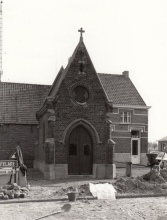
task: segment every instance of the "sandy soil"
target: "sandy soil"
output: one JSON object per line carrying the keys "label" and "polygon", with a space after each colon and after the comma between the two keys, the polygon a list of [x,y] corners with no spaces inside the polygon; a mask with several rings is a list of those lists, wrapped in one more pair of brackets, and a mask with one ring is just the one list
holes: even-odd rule
{"label": "sandy soil", "polygon": [[[167,220],[167,198],[139,198],[137,199],[119,199],[114,201],[106,200],[100,200],[90,201],[90,203],[83,201],[79,201],[68,203],[60,201],[58,202],[50,202],[30,203],[12,204],[2,205],[1,203],[0,210],[0,219],[5,220],[36,220],[41,217],[52,213],[62,211],[62,212],[43,218],[47,220],[64,219],[70,220],[73,219],[79,220],[92,219],[97,220],[95,219],[126,220]],[[63,206],[68,204],[70,205],[70,210],[67,212],[63,212]]]}
{"label": "sandy soil", "polygon": [[[92,180],[88,179],[82,180],[77,179],[52,181],[44,180],[43,176],[40,172],[33,170],[29,170],[27,177],[28,181],[31,186],[31,188],[27,196],[26,200],[37,199],[47,199],[66,198],[66,201],[42,202],[33,202],[19,203],[1,204],[5,200],[0,200],[0,219],[5,220],[23,220],[28,219],[33,220],[37,219],[42,216],[56,212],[60,212],[42,219],[49,219],[47,220],[56,219],[109,219],[120,220],[124,219],[131,220],[139,220],[143,219],[152,220],[163,220],[167,219],[167,200],[165,197],[155,198],[151,197],[151,198],[122,199],[118,199],[114,201],[108,200],[88,200],[82,197],[83,199],[72,202],[69,203],[67,197],[67,188],[75,186],[86,186],[90,182],[97,183],[104,182],[108,182],[114,184],[122,178],[124,182],[122,182],[126,187],[126,180],[129,187],[133,187],[132,182],[126,179],[125,174],[125,169],[120,168],[116,170],[118,176],[117,180]],[[151,168],[139,168],[133,170],[132,174],[133,178],[128,178],[134,180],[135,177],[141,176],[149,172]],[[24,199],[18,198],[20,199],[8,200],[9,201],[24,201]],[[88,195],[85,191],[85,193],[87,199]],[[64,209],[68,205],[68,210]],[[130,188],[130,192],[132,195],[132,191]],[[87,189],[83,187],[82,189]],[[133,193],[135,193],[135,189]]]}

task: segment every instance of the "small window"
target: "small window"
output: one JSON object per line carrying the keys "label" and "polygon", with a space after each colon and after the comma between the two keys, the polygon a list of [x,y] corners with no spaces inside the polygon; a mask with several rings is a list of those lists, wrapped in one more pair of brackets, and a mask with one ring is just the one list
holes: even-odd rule
{"label": "small window", "polygon": [[77,148],[76,144],[70,144],[69,149],[69,155],[77,155]]}
{"label": "small window", "polygon": [[123,112],[121,117],[122,119],[122,123],[131,123],[131,113],[129,112]]}
{"label": "small window", "polygon": [[89,156],[90,154],[90,145],[84,145],[84,155]]}
{"label": "small window", "polygon": [[80,61],[79,64],[80,62],[80,67],[79,70],[80,68],[80,73],[83,73],[84,65],[84,61]]}
{"label": "small window", "polygon": [[165,149],[165,143],[161,143],[161,151],[164,151]]}
{"label": "small window", "polygon": [[87,89],[83,86],[78,86],[74,88],[73,92],[73,96],[75,100],[79,103],[83,104],[87,102],[89,97],[89,94]]}

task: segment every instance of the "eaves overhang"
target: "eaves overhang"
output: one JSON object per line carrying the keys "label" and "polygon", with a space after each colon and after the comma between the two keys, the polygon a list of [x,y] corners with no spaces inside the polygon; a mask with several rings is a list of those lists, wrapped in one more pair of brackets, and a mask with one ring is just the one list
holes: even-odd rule
{"label": "eaves overhang", "polygon": [[[148,106],[134,105],[121,105],[117,104],[113,104],[111,105],[115,108],[125,108],[138,109],[150,109],[151,107],[152,106]],[[111,101],[110,103],[112,103]]]}

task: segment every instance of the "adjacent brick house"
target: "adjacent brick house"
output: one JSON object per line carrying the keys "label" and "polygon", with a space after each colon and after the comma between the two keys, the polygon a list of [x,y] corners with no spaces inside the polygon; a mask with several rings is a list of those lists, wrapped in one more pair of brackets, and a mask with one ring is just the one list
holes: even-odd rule
{"label": "adjacent brick house", "polygon": [[23,155],[25,163],[28,167],[32,167],[34,158],[34,144],[38,137],[38,122],[36,119],[36,111],[40,108],[41,104],[48,92],[50,88],[50,86],[13,83],[0,82],[0,160],[9,159],[11,155],[15,152],[17,144],[19,145],[23,151]]}
{"label": "adjacent brick house", "polygon": [[[131,161],[137,164],[143,163],[147,151],[148,131],[148,107],[145,103],[129,78],[129,74],[126,70],[122,75],[106,74],[97,74],[81,36],[80,40],[76,48],[65,69],[61,68],[52,86],[0,83],[1,88],[4,93],[0,100],[2,108],[0,111],[0,150],[5,153],[2,156],[7,158],[17,143],[21,146],[25,160],[31,164],[34,159],[34,167],[41,170],[47,179],[66,178],[70,175],[91,175],[96,178],[113,178],[115,174],[115,168],[114,161],[121,162]],[[34,149],[35,155],[33,154]]]}
{"label": "adjacent brick house", "polygon": [[158,150],[163,152],[163,151],[167,152],[167,136],[159,140],[158,141]]}
{"label": "adjacent brick house", "polygon": [[66,68],[61,68],[50,90],[46,99],[41,108],[37,113],[37,117],[39,121],[39,142],[36,146],[36,150],[34,166],[44,172],[46,178],[66,178],[70,175],[92,175],[97,178],[109,178],[113,177],[115,168],[113,158],[115,147],[115,161],[131,161],[137,164],[142,163],[147,151],[148,125],[148,108],[131,81],[127,70],[121,75],[101,74],[97,74],[81,37],[80,41],[75,50]]}

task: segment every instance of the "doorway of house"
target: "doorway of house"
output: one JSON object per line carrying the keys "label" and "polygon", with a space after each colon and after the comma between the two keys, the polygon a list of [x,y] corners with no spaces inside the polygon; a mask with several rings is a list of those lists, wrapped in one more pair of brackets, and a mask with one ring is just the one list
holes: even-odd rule
{"label": "doorway of house", "polygon": [[140,164],[140,152],[141,154],[140,149],[140,132],[138,131],[132,131],[131,134],[131,160],[132,164]]}

